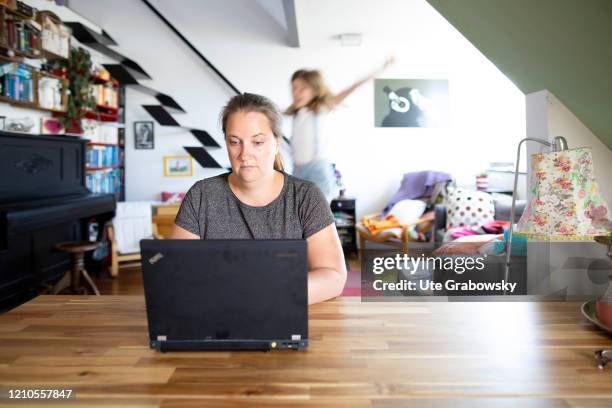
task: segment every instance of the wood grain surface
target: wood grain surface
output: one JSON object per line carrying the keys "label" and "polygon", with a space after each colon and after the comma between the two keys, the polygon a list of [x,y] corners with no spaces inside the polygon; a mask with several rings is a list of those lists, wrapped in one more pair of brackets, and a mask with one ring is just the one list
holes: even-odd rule
{"label": "wood grain surface", "polygon": [[0,406],[59,406],[48,401],[15,401],[7,399],[7,389],[70,388],[76,395],[76,399],[62,403],[70,406],[165,407],[223,407],[238,406],[283,407],[321,406],[360,407],[577,407],[612,407],[612,370],[598,370],[593,357],[594,349],[612,346],[612,340],[581,317],[579,303],[544,302],[540,303],[368,303],[356,298],[341,298],[310,307],[310,347],[304,351],[287,350],[268,352],[187,352],[159,353],[149,348],[143,296],[41,296],[0,317],[0,382],[3,393]]}

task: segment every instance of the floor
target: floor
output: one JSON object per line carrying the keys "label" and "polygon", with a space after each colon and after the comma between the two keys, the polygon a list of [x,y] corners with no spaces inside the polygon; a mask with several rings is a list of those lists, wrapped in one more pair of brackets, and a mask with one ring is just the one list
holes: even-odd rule
{"label": "floor", "polygon": [[[105,273],[100,277],[94,277],[95,282],[102,295],[140,295],[144,294],[141,268],[139,264],[132,264],[121,268],[118,278],[111,278],[109,273]],[[358,276],[361,269],[359,259],[353,258],[348,260],[349,268],[349,285],[354,286],[354,282],[358,282],[361,280]],[[357,294],[356,288],[347,288],[347,294],[352,296]],[[359,283],[355,284],[359,287]]]}

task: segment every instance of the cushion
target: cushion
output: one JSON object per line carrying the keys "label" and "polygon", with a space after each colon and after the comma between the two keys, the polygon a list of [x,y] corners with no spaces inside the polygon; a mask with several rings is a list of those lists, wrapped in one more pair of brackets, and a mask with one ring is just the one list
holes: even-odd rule
{"label": "cushion", "polygon": [[165,191],[161,193],[161,201],[166,204],[177,203],[179,203],[184,199],[185,193],[181,192],[182,193],[165,192]]}
{"label": "cushion", "polygon": [[133,202],[118,202],[116,208],[116,213],[113,224],[119,254],[140,253],[140,239],[149,238],[152,236],[152,215],[151,202],[144,201],[140,202],[135,201]]}
{"label": "cushion", "polygon": [[[527,256],[527,239],[524,235],[515,233],[513,230],[512,238],[513,237],[512,241],[511,256]],[[505,253],[506,249],[506,242],[508,239],[509,234],[509,230],[504,231],[503,241],[497,241],[495,248],[497,254]]]}
{"label": "cushion", "polygon": [[465,236],[445,244],[433,252],[435,256],[446,254],[462,254],[469,255],[478,254],[481,247],[486,244],[501,238],[501,234],[486,234],[482,235]]}
{"label": "cushion", "polygon": [[459,227],[479,227],[484,225],[494,219],[495,211],[493,199],[491,195],[484,192],[457,188],[447,194],[447,215],[446,219],[447,223],[446,228]]}
{"label": "cushion", "polygon": [[400,201],[393,206],[388,215],[393,215],[399,220],[400,224],[407,224],[415,221],[421,218],[426,208],[426,204],[424,201],[420,200],[405,199]]}

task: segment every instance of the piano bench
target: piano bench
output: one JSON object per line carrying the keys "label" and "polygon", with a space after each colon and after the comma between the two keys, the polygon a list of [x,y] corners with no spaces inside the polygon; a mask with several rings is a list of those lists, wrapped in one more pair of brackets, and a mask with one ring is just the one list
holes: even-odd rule
{"label": "piano bench", "polygon": [[[53,294],[58,294],[65,290],[72,294],[78,295],[81,294],[87,294],[88,289],[96,295],[100,295],[99,290],[85,269],[84,264],[84,252],[93,251],[99,246],[99,242],[79,241],[69,241],[60,243],[55,246],[57,251],[69,253],[71,257],[71,269],[67,271],[63,277],[57,282],[50,292]],[[85,286],[82,286],[80,280],[82,276],[85,282]]]}

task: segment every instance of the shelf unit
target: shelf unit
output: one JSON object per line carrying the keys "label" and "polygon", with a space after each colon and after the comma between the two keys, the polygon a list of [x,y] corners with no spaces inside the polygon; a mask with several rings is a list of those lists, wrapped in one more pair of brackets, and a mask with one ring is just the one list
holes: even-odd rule
{"label": "shelf unit", "polygon": [[[67,102],[67,96],[62,92],[68,85],[67,79],[42,70],[26,59],[35,60],[42,58],[53,59],[62,59],[63,57],[42,49],[44,30],[40,22],[36,21],[35,17],[39,19],[53,18],[54,24],[61,24],[55,15],[43,12],[30,16],[0,3],[0,65],[2,72],[0,86],[0,101],[8,103],[13,106],[60,114],[66,112]],[[41,106],[40,94],[41,90],[41,82],[49,83],[45,78],[57,80],[57,88],[50,92],[58,92],[50,97],[54,100],[58,99],[60,104],[50,104],[54,107]],[[70,44],[69,38],[66,44],[69,50]],[[26,98],[22,98],[24,94],[28,94]],[[69,31],[69,27],[64,27],[64,29]]]}
{"label": "shelf unit", "polygon": [[[118,198],[119,201],[125,201],[126,184],[125,169],[125,126],[118,128],[118,154],[120,179],[121,187]],[[118,89],[119,94],[118,97],[118,123],[125,125],[125,118],[126,88],[123,86],[119,86]]]}
{"label": "shelf unit", "polygon": [[[67,87],[68,83],[67,79],[56,76],[49,73],[37,70],[24,63],[23,65],[31,68],[32,81],[30,86],[32,87],[32,97],[30,101],[23,101],[0,94],[0,101],[8,103],[13,106],[21,107],[45,112],[49,112],[61,114],[66,112],[67,102],[67,95],[63,94],[61,96],[61,103],[62,109],[56,109],[40,106],[40,86],[39,86],[41,78],[46,77],[53,78],[58,80],[61,88]],[[4,67],[8,64],[22,64],[21,62],[8,61],[5,57],[0,56],[0,66]],[[0,88],[3,89],[2,93],[5,93],[4,89],[7,85],[3,74],[0,78],[3,78]],[[9,75],[10,73],[5,74]]]}
{"label": "shelf unit", "polygon": [[[51,70],[51,65],[44,62],[70,59],[72,35],[80,39],[85,35],[84,46],[100,50],[91,42],[102,42],[105,53],[120,61],[129,72],[139,78],[151,78],[137,64],[107,47],[116,44],[107,33],[98,34],[79,23],[64,22],[54,13],[46,10],[38,11],[16,2],[4,2],[0,7],[0,66],[14,75],[7,90],[16,91],[5,96],[0,93],[0,104],[5,103],[14,106],[52,113],[53,117],[60,118],[67,112],[68,96],[62,91],[70,86],[64,70],[45,72],[44,68]],[[118,200],[125,200],[125,129],[125,85],[111,77],[112,73],[107,70],[92,74],[92,87],[97,99],[97,106],[83,114],[84,120],[69,125],[67,131],[71,131],[91,140],[86,149],[86,161],[84,168],[90,191],[103,193],[110,192],[115,194]],[[59,90],[56,96],[50,92],[54,89]],[[20,92],[20,82],[26,91]],[[106,182],[105,176],[112,178],[111,182]],[[87,36],[92,37],[93,41],[87,41]],[[40,93],[39,82],[44,88]],[[43,78],[52,78],[58,81],[51,81]]]}
{"label": "shelf unit", "polygon": [[[118,201],[123,201],[125,197],[125,176],[124,161],[125,155],[124,130],[121,125],[124,121],[124,102],[125,92],[118,82],[109,75],[102,76],[92,75],[94,86],[99,87],[98,91],[111,88],[116,94],[109,98],[112,102],[110,106],[97,101],[96,111],[87,111],[84,118],[97,121],[101,129],[111,123],[117,132],[116,137],[111,141],[94,139],[89,141],[87,145],[86,164],[86,180],[88,188],[95,193],[113,193]],[[98,159],[98,163],[91,162]],[[105,156],[100,159],[100,155]]]}
{"label": "shelf unit", "polygon": [[40,46],[41,40],[41,32],[39,24],[32,19],[32,17],[26,15],[5,5],[0,4],[0,47],[5,51],[10,51],[15,57],[40,58],[41,54]]}
{"label": "shelf unit", "polygon": [[[71,47],[71,37],[72,29],[61,21],[57,15],[49,11],[38,11],[36,14],[36,20],[41,28],[41,32],[40,51],[42,55],[49,60],[62,59],[70,59]],[[55,31],[50,37],[55,40],[55,44],[47,42],[45,45],[45,38],[50,36],[45,36],[45,32]],[[52,49],[48,48],[50,47],[55,47]],[[62,55],[58,54],[62,51]]]}
{"label": "shelf unit", "polygon": [[358,253],[356,241],[356,199],[345,197],[339,197],[332,200],[330,204],[336,227],[344,253],[347,258],[350,255],[357,255]]}
{"label": "shelf unit", "polygon": [[102,166],[94,167],[86,166],[86,171],[96,171],[103,170],[114,169],[119,168],[119,165],[113,165],[109,166]]}
{"label": "shelf unit", "polygon": [[102,122],[117,122],[118,120],[118,115],[116,114],[111,114],[103,112],[97,111],[87,111],[84,116],[85,118],[95,120]]}
{"label": "shelf unit", "polygon": [[[44,61],[29,61],[27,65],[25,59],[49,61],[70,59],[72,29],[53,13],[48,11],[39,11],[29,16],[5,5],[0,5],[0,65],[7,76],[2,76],[6,81],[6,95],[0,94],[0,101],[15,106],[52,113],[54,117],[60,117],[67,112],[68,96],[62,91],[70,86],[68,79],[42,70]],[[124,103],[118,99],[126,94],[120,91],[122,86],[106,72],[107,76],[93,75],[93,90],[98,97],[96,109],[84,113],[84,117],[90,121],[73,124],[73,130],[81,132],[89,130],[89,134],[82,137],[93,138],[92,143],[87,143],[85,169],[87,186],[93,193],[115,193],[117,200],[124,199],[125,194],[122,181],[125,179],[123,161],[125,156],[124,149],[123,130],[118,127],[125,119],[122,110]],[[113,123],[112,128],[104,124]],[[44,99],[46,106],[40,106]],[[57,81],[51,81],[44,78],[50,78]]]}

